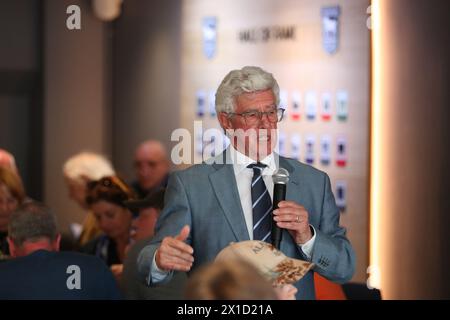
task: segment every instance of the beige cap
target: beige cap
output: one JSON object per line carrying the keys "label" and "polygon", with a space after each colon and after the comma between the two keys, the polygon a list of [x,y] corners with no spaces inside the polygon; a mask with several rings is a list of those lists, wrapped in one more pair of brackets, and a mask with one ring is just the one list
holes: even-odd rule
{"label": "beige cap", "polygon": [[313,263],[297,259],[290,258],[267,242],[253,240],[234,243],[232,243],[221,251],[217,256],[215,262],[228,261],[235,259],[241,259],[255,266],[263,276],[270,280],[275,285],[288,284],[292,284],[300,280],[314,265]]}

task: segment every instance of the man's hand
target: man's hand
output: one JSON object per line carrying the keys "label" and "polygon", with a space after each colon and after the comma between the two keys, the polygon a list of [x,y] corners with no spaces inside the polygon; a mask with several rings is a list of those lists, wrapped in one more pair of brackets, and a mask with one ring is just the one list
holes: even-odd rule
{"label": "man's hand", "polygon": [[171,270],[184,271],[188,272],[191,268],[194,260],[193,255],[193,248],[184,242],[188,237],[190,230],[189,226],[185,225],[180,232],[180,234],[175,237],[165,237],[156,253],[156,257],[155,260],[158,267],[160,269],[168,271]]}
{"label": "man's hand", "polygon": [[309,215],[304,207],[292,201],[280,201],[278,209],[274,210],[274,219],[280,228],[284,228],[288,230],[295,240],[297,244],[303,244],[312,238],[312,234],[309,223]]}

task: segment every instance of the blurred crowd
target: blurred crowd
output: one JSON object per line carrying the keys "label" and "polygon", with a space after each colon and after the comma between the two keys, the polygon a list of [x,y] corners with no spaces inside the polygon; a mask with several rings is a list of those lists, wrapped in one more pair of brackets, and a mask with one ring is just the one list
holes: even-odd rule
{"label": "blurred crowd", "polygon": [[[187,273],[177,272],[169,283],[150,288],[139,277],[137,271],[137,258],[141,249],[152,239],[159,214],[164,206],[164,194],[170,172],[170,162],[167,151],[160,141],[148,140],[137,146],[134,156],[135,180],[128,183],[117,174],[111,162],[103,155],[91,152],[81,152],[70,157],[63,165],[62,172],[70,198],[78,204],[85,214],[82,223],[73,222],[70,233],[61,233],[57,226],[56,215],[65,213],[55,213],[42,203],[28,197],[13,155],[6,150],[0,149],[0,299],[184,299],[295,299],[296,287],[276,288],[260,277],[251,266],[243,262],[213,264],[200,269],[188,280]],[[329,298],[340,299],[345,297],[340,286],[325,282],[326,289],[321,292],[333,292]],[[222,281],[224,285],[218,290],[216,284]],[[316,279],[317,284],[323,283],[324,279]],[[328,298],[319,292],[318,298]]]}

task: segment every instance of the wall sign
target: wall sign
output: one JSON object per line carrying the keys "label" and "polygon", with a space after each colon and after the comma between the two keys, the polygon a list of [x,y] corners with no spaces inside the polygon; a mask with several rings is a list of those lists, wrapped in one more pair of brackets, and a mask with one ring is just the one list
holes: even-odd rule
{"label": "wall sign", "polygon": [[315,137],[312,135],[308,135],[306,139],[306,148],[305,161],[306,163],[311,165],[314,164],[314,151]]}
{"label": "wall sign", "polygon": [[296,121],[301,119],[301,93],[297,91],[294,91],[292,94],[292,101],[291,116],[292,120]]}
{"label": "wall sign", "polygon": [[322,23],[322,37],[323,45],[324,49],[327,53],[332,54],[336,52],[338,47],[339,39],[339,24],[340,6],[335,6],[333,7],[326,7],[321,9]]}
{"label": "wall sign", "polygon": [[198,90],[196,94],[196,115],[199,117],[203,117],[205,113],[206,97],[206,92],[203,90]]}
{"label": "wall sign", "polygon": [[346,211],[347,203],[347,185],[346,181],[338,180],[337,182],[336,180],[335,198],[336,204],[340,210],[344,212]]}
{"label": "wall sign", "polygon": [[284,40],[295,40],[296,30],[296,26],[269,26],[265,27],[253,28],[241,30],[238,33],[238,39],[242,42],[248,42],[252,43],[261,42],[277,41]]}
{"label": "wall sign", "polygon": [[346,121],[348,117],[348,95],[347,91],[339,91],[338,93],[337,91],[336,104],[336,108],[337,116],[338,120],[342,121]]}
{"label": "wall sign", "polygon": [[328,135],[323,135],[321,141],[321,150],[320,161],[322,165],[326,166],[330,164],[331,158],[331,137]]}
{"label": "wall sign", "polygon": [[217,18],[215,17],[205,17],[202,22],[203,22],[202,28],[203,36],[203,50],[205,55],[207,59],[212,59],[214,56],[216,52],[216,48],[217,44],[216,45],[217,33]]}
{"label": "wall sign", "polygon": [[321,107],[321,116],[322,120],[327,121],[331,120],[331,95],[328,93],[324,93],[322,94]]}
{"label": "wall sign", "polygon": [[306,107],[306,116],[308,120],[314,120],[316,116],[317,110],[317,100],[316,93],[312,91],[306,93],[306,99],[305,97],[306,103],[305,101]]}
{"label": "wall sign", "polygon": [[301,138],[299,134],[293,134],[291,138],[291,157],[297,160],[300,160],[300,154]]}

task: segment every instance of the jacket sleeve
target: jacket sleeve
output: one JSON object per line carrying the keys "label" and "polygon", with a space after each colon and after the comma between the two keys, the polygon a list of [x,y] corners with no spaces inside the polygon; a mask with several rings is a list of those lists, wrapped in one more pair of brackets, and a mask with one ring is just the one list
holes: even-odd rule
{"label": "jacket sleeve", "polygon": [[314,270],[330,280],[339,283],[345,283],[351,279],[355,271],[355,254],[349,241],[346,237],[346,231],[344,227],[339,226],[340,213],[335,201],[330,185],[330,180],[328,175],[324,174],[324,189],[320,224],[316,229],[317,234],[312,253],[312,262],[316,265]]}
{"label": "jacket sleeve", "polygon": [[[183,226],[187,225],[191,226],[191,214],[188,199],[185,188],[180,178],[178,172],[173,172],[170,176],[166,190],[164,202],[165,203],[164,208],[158,219],[155,230],[155,235],[149,244],[142,249],[138,256],[137,262],[138,266],[138,272],[142,279],[148,286],[155,285],[151,280],[152,262],[156,251],[165,237],[169,236],[173,237],[179,234]],[[164,283],[170,280],[174,272],[170,272],[167,278],[163,281],[158,283]],[[187,244],[191,245],[191,233],[186,241]]]}

